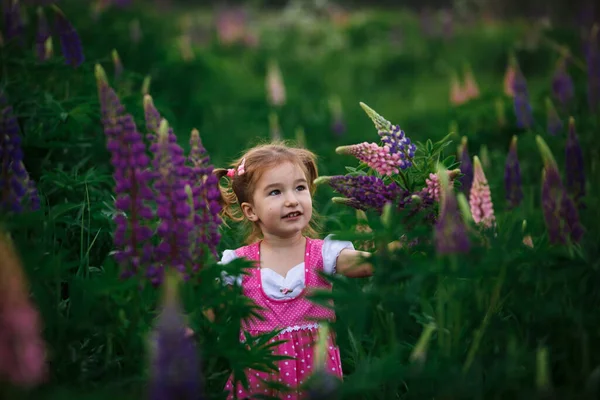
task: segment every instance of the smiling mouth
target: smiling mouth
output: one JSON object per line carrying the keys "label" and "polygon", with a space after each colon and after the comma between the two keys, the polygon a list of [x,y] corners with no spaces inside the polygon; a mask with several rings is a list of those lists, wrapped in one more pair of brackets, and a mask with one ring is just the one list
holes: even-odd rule
{"label": "smiling mouth", "polygon": [[284,219],[293,218],[301,216],[303,214],[300,212],[292,212],[287,214],[282,218]]}

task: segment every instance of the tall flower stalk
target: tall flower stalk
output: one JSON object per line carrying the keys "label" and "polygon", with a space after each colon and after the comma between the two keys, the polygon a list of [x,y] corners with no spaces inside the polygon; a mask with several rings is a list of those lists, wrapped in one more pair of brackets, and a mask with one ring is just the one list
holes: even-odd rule
{"label": "tall flower stalk", "polygon": [[566,179],[567,189],[575,201],[578,206],[582,207],[582,200],[586,193],[586,182],[583,155],[583,152],[580,145],[576,130],[575,121],[573,117],[570,117],[569,122],[567,141],[565,149]]}
{"label": "tall flower stalk", "polygon": [[455,193],[442,169],[438,174],[441,186],[442,200],[440,210],[440,214],[435,225],[435,240],[436,250],[438,254],[444,254],[467,253],[470,249],[470,244],[465,223],[459,209]]}
{"label": "tall flower stalk", "polygon": [[482,166],[478,156],[474,156],[473,162],[474,168],[474,175],[473,184],[470,191],[469,202],[474,222],[481,225],[486,228],[491,228],[495,222],[495,217],[491,195],[491,192]]}
{"label": "tall flower stalk", "polygon": [[505,164],[504,180],[506,200],[509,208],[514,208],[519,205],[523,198],[523,192],[522,188],[520,164],[519,161],[517,147],[517,137],[516,135],[512,138]]}

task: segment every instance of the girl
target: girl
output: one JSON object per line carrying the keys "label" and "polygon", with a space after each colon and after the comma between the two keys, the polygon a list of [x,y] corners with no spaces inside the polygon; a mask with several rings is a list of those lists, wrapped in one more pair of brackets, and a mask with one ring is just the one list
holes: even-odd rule
{"label": "girl", "polygon": [[[312,223],[312,197],[317,171],[314,154],[307,150],[276,143],[257,146],[250,150],[228,170],[218,169],[214,171],[220,179],[227,175],[231,184],[221,188],[224,214],[236,221],[245,221],[250,224],[251,232],[247,239],[248,245],[234,250],[225,250],[220,263],[225,264],[239,257],[244,257],[257,263],[251,274],[237,277],[223,275],[224,284],[240,284],[244,295],[250,297],[262,310],[263,320],[255,319],[242,321],[242,329],[252,334],[281,330],[274,340],[284,342],[274,349],[274,354],[294,357],[294,359],[278,361],[278,372],[247,371],[249,390],[239,385],[234,389],[231,377],[226,385],[229,395],[228,399],[234,399],[233,390],[239,399],[254,398],[254,395],[266,395],[284,399],[302,399],[304,395],[298,388],[309,376],[313,367],[314,344],[317,340],[318,320],[332,320],[336,317],[332,310],[315,304],[305,298],[307,288],[331,289],[330,284],[318,272],[342,274],[351,277],[364,277],[372,275],[372,266],[363,259],[371,254],[355,250],[351,242],[334,240],[328,237],[323,240],[314,239],[315,233]],[[330,334],[326,371],[342,379],[340,355],[334,336]],[[268,380],[283,384],[289,391],[277,391],[267,387]]]}

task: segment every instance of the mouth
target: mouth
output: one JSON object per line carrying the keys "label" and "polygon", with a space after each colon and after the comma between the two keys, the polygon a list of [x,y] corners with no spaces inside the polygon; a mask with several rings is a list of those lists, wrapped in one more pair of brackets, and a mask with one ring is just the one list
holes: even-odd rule
{"label": "mouth", "polygon": [[282,217],[282,219],[291,219],[296,218],[302,215],[302,213],[298,211],[294,211],[296,212],[291,212]]}

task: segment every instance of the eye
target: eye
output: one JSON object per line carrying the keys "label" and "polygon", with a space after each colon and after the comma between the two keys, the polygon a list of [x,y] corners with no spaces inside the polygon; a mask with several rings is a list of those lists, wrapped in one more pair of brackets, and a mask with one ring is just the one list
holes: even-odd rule
{"label": "eye", "polygon": [[304,185],[300,185],[295,188],[299,191],[301,191],[306,190],[306,186]]}
{"label": "eye", "polygon": [[269,191],[269,196],[274,196],[280,194],[280,191],[276,189],[274,191],[273,189],[270,193]]}

